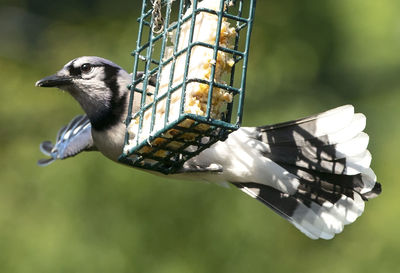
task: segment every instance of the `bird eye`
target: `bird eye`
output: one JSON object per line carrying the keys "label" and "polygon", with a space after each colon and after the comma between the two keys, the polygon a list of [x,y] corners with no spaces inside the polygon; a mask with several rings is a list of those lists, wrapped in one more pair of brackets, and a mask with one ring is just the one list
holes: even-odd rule
{"label": "bird eye", "polygon": [[81,65],[80,69],[82,73],[89,73],[87,72],[91,71],[92,67],[89,63],[84,63],[86,64]]}

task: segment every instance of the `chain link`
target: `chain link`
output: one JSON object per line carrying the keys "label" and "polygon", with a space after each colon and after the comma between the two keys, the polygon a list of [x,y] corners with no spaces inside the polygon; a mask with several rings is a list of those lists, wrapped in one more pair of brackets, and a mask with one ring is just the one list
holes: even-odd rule
{"label": "chain link", "polygon": [[162,16],[161,7],[162,9],[161,0],[151,0],[153,6],[152,17],[153,22],[152,31],[157,34],[158,34],[162,32],[164,28],[164,20]]}

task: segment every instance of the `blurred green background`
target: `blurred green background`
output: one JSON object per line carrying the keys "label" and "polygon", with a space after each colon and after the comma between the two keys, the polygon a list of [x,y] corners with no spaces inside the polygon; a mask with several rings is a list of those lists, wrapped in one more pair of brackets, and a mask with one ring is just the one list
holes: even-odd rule
{"label": "blurred green background", "polygon": [[313,114],[344,104],[352,104],[368,117],[366,132],[370,135],[370,150],[374,156],[372,166],[383,185],[383,194],[367,204],[365,214],[332,241],[312,241],[266,207],[237,191],[207,184],[168,180],[115,164],[96,153],[89,153],[42,168],[36,167],[36,160],[42,157],[37,145],[43,140],[54,138],[58,129],[82,110],[68,95],[53,89],[34,88],[35,81],[58,70],[69,60],[81,55],[98,55],[112,60],[131,71],[133,59],[128,55],[135,46],[137,25],[141,1],[114,0],[68,1],[34,0],[2,0],[0,6],[0,141],[1,145],[0,170],[0,272],[174,272],[310,272],[400,272],[399,166],[400,134],[400,1],[396,0],[268,0],[258,1],[249,67],[244,123],[248,126],[274,123]]}

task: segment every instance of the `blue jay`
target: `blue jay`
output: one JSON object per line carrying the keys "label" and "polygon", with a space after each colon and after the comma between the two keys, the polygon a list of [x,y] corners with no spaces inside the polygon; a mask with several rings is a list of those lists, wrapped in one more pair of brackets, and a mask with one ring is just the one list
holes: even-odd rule
{"label": "blue jay", "polygon": [[[353,222],[364,212],[364,202],[380,194],[381,188],[374,173],[370,167],[371,155],[367,149],[369,138],[363,131],[367,121],[363,114],[355,113],[352,105],[346,105],[320,114],[297,120],[278,124],[256,127],[243,127],[229,135],[227,139],[216,143],[185,163],[177,173],[172,175],[178,178],[203,180],[220,183],[230,183],[252,197],[259,200],[289,221],[302,232],[312,239],[330,239],[342,231],[344,226]],[[35,84],[39,87],[55,87],[67,91],[79,103],[86,114],[76,117],[66,126],[59,131],[54,145],[49,141],[44,141],[40,146],[42,152],[51,158],[39,160],[38,165],[45,166],[58,159],[66,159],[84,151],[98,151],[111,160],[117,161],[123,149],[126,128],[124,123],[127,113],[129,94],[128,86],[132,80],[132,76],[119,66],[108,60],[98,57],[85,56],[70,61],[56,74],[43,78]],[[133,107],[133,112],[138,110],[139,106],[137,102]]]}

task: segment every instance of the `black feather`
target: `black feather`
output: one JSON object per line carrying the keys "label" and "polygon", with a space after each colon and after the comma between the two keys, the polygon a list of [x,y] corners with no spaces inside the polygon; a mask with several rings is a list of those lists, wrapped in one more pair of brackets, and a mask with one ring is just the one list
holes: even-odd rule
{"label": "black feather", "polygon": [[53,147],[53,145],[51,141],[45,141],[40,144],[40,149],[44,155],[51,156],[52,151]]}
{"label": "black feather", "polygon": [[42,167],[46,166],[53,162],[56,159],[52,158],[47,158],[49,159],[42,159],[38,160],[37,164]]}
{"label": "black feather", "polygon": [[109,64],[104,64],[104,70],[105,74],[104,81],[106,85],[111,91],[111,96],[110,105],[102,109],[98,113],[98,115],[90,117],[91,123],[94,129],[98,131],[106,130],[114,126],[123,120],[126,107],[127,96],[128,92],[123,92],[120,95],[120,87],[118,84],[117,79],[120,68]]}
{"label": "black feather", "polygon": [[68,67],[68,69],[70,76],[76,77],[80,77],[81,75],[81,69],[79,67],[75,67],[74,65],[75,61],[74,59]]}
{"label": "black feather", "polygon": [[[265,185],[254,183],[231,183],[242,190],[248,189],[253,192],[245,192],[251,195],[261,202],[266,205],[272,209],[277,213],[286,219],[290,220],[299,204],[299,201],[293,197],[283,193],[271,187]],[[258,194],[254,195],[254,191],[258,191]]]}

